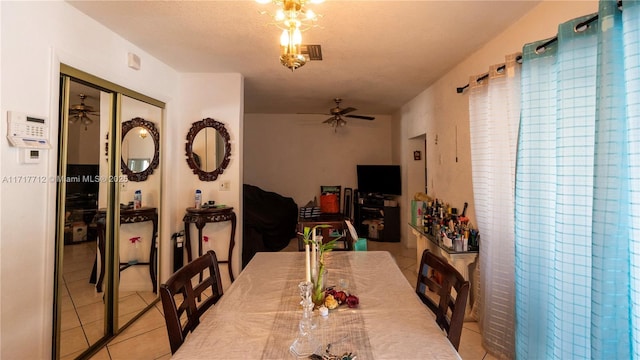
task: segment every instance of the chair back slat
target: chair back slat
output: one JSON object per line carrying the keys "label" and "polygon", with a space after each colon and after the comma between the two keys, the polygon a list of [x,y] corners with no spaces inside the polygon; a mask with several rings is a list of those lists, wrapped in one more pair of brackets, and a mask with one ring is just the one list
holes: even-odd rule
{"label": "chair back slat", "polygon": [[[165,283],[160,285],[160,292],[172,354],[181,346],[189,332],[193,331],[199,324],[200,316],[221,298],[223,291],[217,258],[214,251],[210,251],[202,256],[185,265],[171,276]],[[208,276],[200,281],[201,275],[208,270]],[[206,290],[211,290],[211,294],[206,294]]]}
{"label": "chair back slat", "polygon": [[419,297],[435,315],[437,324],[446,332],[451,343],[458,350],[464,319],[469,290],[469,281],[465,280],[459,272],[443,258],[433,253],[428,250],[424,250],[420,264],[416,287],[416,292]]}

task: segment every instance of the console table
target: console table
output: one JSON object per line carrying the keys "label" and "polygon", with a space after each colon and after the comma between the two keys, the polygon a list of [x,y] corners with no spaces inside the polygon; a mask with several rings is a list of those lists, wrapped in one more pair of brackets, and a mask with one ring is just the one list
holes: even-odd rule
{"label": "console table", "polygon": [[[446,247],[438,242],[436,238],[430,234],[425,233],[423,227],[409,224],[413,233],[416,237],[417,259],[417,265],[419,268],[423,251],[427,249],[436,254],[439,254],[443,257],[453,266],[458,270],[465,280],[469,281],[470,279],[468,267],[473,263],[476,262],[479,252],[477,250],[473,251],[456,251]],[[471,320],[469,315],[471,310],[471,301],[468,301],[467,304],[465,320]]]}
{"label": "console table", "polygon": [[189,225],[193,222],[198,230],[198,257],[202,255],[202,230],[207,223],[213,223],[231,221],[231,231],[228,254],[227,260],[219,260],[218,263],[227,263],[230,279],[233,283],[234,279],[232,268],[232,255],[235,244],[236,216],[233,207],[211,208],[195,208],[191,207],[187,208],[183,219],[185,234],[185,246],[187,254],[187,259],[190,263],[193,258],[191,247]]}
{"label": "console table", "polygon": [[[158,215],[156,207],[144,207],[137,209],[120,209],[120,224],[126,224],[139,223],[151,221],[153,225],[152,234],[150,244],[150,253],[148,262],[138,262],[134,264],[119,262],[119,272],[125,270],[131,266],[144,265],[148,265],[154,293],[157,293],[156,258],[157,249],[156,244],[158,225]],[[99,209],[94,219],[97,225],[98,245],[101,262],[101,267],[99,279],[96,285],[97,291],[101,293],[105,269],[105,233],[106,209]]]}

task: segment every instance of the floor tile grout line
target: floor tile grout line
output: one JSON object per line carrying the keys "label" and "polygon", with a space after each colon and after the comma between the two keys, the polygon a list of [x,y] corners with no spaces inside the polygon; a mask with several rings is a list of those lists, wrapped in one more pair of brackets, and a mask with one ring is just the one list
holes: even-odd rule
{"label": "floor tile grout line", "polygon": [[482,335],[480,332],[465,326],[463,326],[463,328],[469,331],[473,332],[477,334]]}
{"label": "floor tile grout line", "polygon": [[124,335],[124,333],[119,334],[111,340],[109,342],[106,346],[111,346],[115,345],[120,344],[127,341],[132,340],[140,336],[144,335],[161,328],[166,328],[166,327],[165,323],[154,328],[150,329],[147,330],[132,336],[125,339],[122,339],[118,341],[118,337]]}

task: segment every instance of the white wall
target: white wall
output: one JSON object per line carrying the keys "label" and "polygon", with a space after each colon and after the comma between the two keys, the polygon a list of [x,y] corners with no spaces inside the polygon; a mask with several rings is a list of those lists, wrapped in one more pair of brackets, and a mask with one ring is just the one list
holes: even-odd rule
{"label": "white wall", "polygon": [[[241,184],[243,164],[242,152],[243,134],[243,78],[238,74],[193,74],[182,74],[177,87],[182,99],[178,106],[182,109],[180,116],[171,119],[171,125],[180,140],[175,142],[176,148],[166,153],[170,165],[167,167],[170,177],[166,183],[167,187],[174,190],[170,197],[172,202],[167,206],[174,211],[172,218],[173,226],[177,229],[184,228],[182,221],[186,208],[194,206],[195,189],[201,189],[203,201],[213,200],[218,204],[223,204],[234,208],[238,221],[236,232],[236,244],[232,258],[234,275],[238,275],[241,269],[242,237],[242,213],[241,209],[242,189]],[[209,117],[223,123],[229,133],[231,144],[231,155],[229,165],[215,182],[202,182],[187,165],[185,151],[186,136],[193,123]],[[219,260],[226,260],[230,233],[229,222],[215,224],[209,224],[203,229],[203,234],[214,240],[215,250]],[[229,283],[226,266],[222,263],[220,267],[225,290]],[[196,251],[197,232],[192,224],[191,229],[192,249]],[[222,181],[228,181],[231,185],[230,191],[220,191],[219,186]],[[189,175],[176,177],[176,173]]]}
{"label": "white wall", "polygon": [[[471,173],[471,162],[468,105],[468,94],[456,94],[456,88],[468,84],[470,76],[487,72],[490,65],[504,62],[505,55],[519,52],[526,43],[555,36],[558,24],[579,16],[597,12],[597,1],[543,1],[513,25],[444,75],[433,85],[402,107],[401,111],[395,115],[402,121],[402,164],[405,169],[413,162],[413,142],[409,139],[426,134],[427,143],[428,181],[429,194],[450,203],[452,207],[457,207],[461,210],[465,201],[469,203],[467,214],[475,225],[475,214]],[[416,192],[425,190],[419,188],[421,182],[417,181],[404,194],[403,224],[407,224],[409,220],[411,196]],[[410,234],[406,225],[402,227],[403,234]],[[456,143],[458,160],[456,163]],[[405,178],[405,189],[408,184]]]}
{"label": "white wall", "polygon": [[283,196],[293,198],[300,208],[315,197],[320,198],[320,185],[340,185],[345,188],[357,189],[356,164],[392,164],[392,154],[391,116],[375,115],[375,121],[348,119],[347,125],[335,130],[323,122],[327,116],[314,115],[267,114],[245,114],[244,155],[245,166],[244,183],[257,186],[265,190],[275,192]]}
{"label": "white wall", "polygon": [[[0,108],[2,124],[0,128],[0,172],[2,200],[0,210],[0,359],[37,359],[50,358],[52,335],[53,291],[55,245],[55,226],[56,184],[45,179],[56,174],[59,88],[59,65],[63,63],[166,103],[161,136],[162,197],[163,209],[161,222],[160,279],[166,279],[171,267],[170,234],[182,228],[181,219],[185,208],[190,202],[194,176],[184,162],[184,143],[189,123],[205,116],[218,117],[229,126],[235,152],[229,171],[222,175],[237,185],[219,198],[221,203],[239,204],[241,171],[242,87],[241,76],[224,74],[191,76],[198,79],[183,81],[177,72],[62,1],[40,2],[13,2],[1,1],[0,6],[1,65]],[[42,163],[34,165],[18,164],[18,151],[6,142],[6,110],[24,112],[49,117],[52,149],[46,152]],[[127,68],[127,52],[135,52],[142,60],[142,69],[138,71]],[[205,96],[197,101],[181,102],[181,95],[190,98],[204,91]],[[43,180],[29,183],[18,176],[32,176]],[[207,195],[213,195],[209,188]]]}

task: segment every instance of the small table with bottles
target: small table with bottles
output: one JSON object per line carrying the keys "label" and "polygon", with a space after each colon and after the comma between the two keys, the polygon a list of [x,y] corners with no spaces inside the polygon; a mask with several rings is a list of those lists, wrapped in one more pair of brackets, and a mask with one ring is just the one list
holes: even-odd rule
{"label": "small table with bottles", "polygon": [[235,243],[236,215],[232,207],[221,207],[199,208],[191,207],[187,208],[183,219],[185,234],[185,245],[188,263],[192,261],[193,257],[191,246],[189,226],[191,223],[195,224],[198,231],[198,250],[197,257],[202,256],[202,245],[203,237],[202,230],[207,223],[211,223],[231,221],[231,232],[229,244],[227,260],[218,260],[219,263],[226,263],[228,267],[229,276],[232,283],[234,280],[232,269],[232,256]]}
{"label": "small table with bottles", "polygon": [[449,261],[461,274],[466,280],[469,280],[469,273],[468,266],[476,261],[479,251],[475,249],[463,251],[457,251],[453,248],[446,247],[442,243],[438,241],[436,237],[429,233],[425,233],[425,227],[409,224],[413,233],[416,237],[417,243],[417,265],[419,266],[423,250],[428,249],[437,254],[439,254]]}

